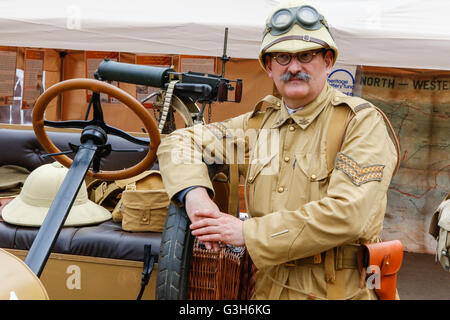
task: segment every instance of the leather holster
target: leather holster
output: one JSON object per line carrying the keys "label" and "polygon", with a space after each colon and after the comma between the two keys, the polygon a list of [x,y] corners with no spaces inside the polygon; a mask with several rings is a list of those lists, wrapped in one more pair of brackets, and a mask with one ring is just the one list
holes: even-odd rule
{"label": "leather holster", "polygon": [[403,257],[403,244],[398,240],[393,240],[384,242],[368,244],[364,244],[360,246],[357,256],[358,260],[358,265],[361,272],[361,278],[360,287],[363,288],[368,277],[375,274],[379,269],[379,275],[374,275],[380,277],[378,284],[374,288],[377,295],[380,300],[396,300],[396,290],[397,274],[401,266]]}

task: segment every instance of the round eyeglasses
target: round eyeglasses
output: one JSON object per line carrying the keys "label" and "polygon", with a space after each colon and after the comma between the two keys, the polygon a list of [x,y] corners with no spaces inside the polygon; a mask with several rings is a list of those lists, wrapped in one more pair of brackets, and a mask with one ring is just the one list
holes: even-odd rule
{"label": "round eyeglasses", "polygon": [[303,63],[307,63],[311,62],[316,55],[321,52],[323,52],[323,50],[318,50],[320,51],[313,51],[315,52],[310,51],[294,53],[295,54],[289,53],[276,53],[272,54],[272,58],[279,64],[283,66],[287,65],[292,61],[292,57],[295,56],[299,62]]}

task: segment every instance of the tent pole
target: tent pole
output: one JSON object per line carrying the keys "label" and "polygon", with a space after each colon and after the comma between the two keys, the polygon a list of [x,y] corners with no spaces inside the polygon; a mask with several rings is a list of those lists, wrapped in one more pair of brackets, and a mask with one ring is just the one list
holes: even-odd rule
{"label": "tent pole", "polygon": [[[64,63],[65,57],[68,53],[65,51],[61,51],[59,52],[60,60],[60,78],[59,80],[60,82],[64,80]],[[63,98],[62,94],[59,94],[57,100],[57,111],[58,121],[62,121],[62,114]]]}

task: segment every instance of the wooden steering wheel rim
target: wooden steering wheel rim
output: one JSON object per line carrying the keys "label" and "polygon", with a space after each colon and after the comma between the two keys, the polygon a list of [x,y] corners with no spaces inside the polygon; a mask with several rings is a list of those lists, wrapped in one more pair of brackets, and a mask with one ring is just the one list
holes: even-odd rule
{"label": "wooden steering wheel rim", "polygon": [[[62,92],[67,91],[81,89],[87,89],[99,93],[99,92],[106,93],[114,97],[123,103],[135,113],[140,118],[143,123],[145,128],[149,135],[150,140],[148,153],[140,162],[133,166],[126,169],[111,171],[101,171],[94,174],[90,169],[87,174],[94,178],[106,180],[117,180],[129,178],[137,175],[142,172],[151,168],[156,159],[156,152],[160,142],[160,135],[155,121],[141,103],[125,91],[107,83],[92,79],[70,79],[58,83],[52,86],[43,93],[37,100],[33,110],[32,121],[34,131],[38,140],[48,153],[57,153],[61,152],[53,143],[49,138],[45,130],[44,121],[44,113],[50,101]],[[52,156],[64,166],[69,168],[74,160],[65,155]]]}

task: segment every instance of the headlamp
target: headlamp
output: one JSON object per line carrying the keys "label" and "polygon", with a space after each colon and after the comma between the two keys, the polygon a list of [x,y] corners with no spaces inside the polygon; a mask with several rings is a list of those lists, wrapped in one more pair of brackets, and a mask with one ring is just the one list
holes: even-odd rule
{"label": "headlamp", "polygon": [[323,16],[319,14],[317,10],[313,7],[306,5],[301,6],[293,8],[283,8],[276,11],[272,16],[266,26],[265,34],[269,33],[274,36],[277,36],[285,33],[289,31],[293,26],[296,23],[304,29],[309,30],[317,30],[324,26],[328,28],[327,24]]}

